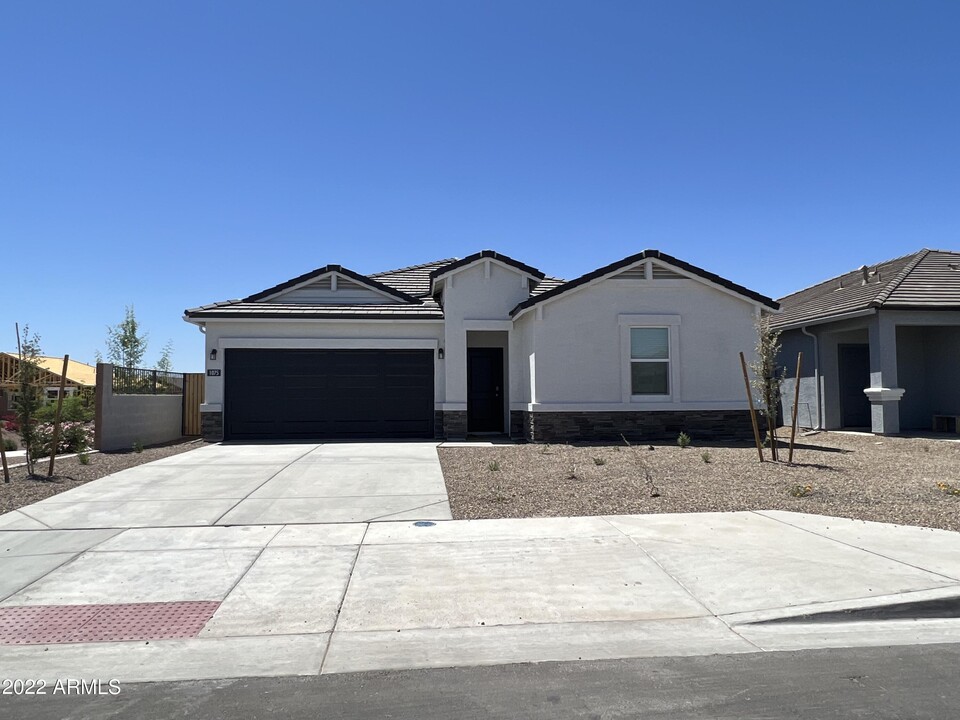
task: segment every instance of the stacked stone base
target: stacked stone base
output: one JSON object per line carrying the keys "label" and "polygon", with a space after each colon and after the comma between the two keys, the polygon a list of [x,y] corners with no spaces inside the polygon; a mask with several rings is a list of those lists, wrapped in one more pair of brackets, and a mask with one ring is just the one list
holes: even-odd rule
{"label": "stacked stone base", "polygon": [[201,434],[204,440],[214,442],[218,442],[223,440],[223,412],[201,412]]}
{"label": "stacked stone base", "polygon": [[[630,441],[657,440],[675,440],[680,432],[685,432],[694,440],[752,440],[752,429],[749,412],[745,410],[727,411],[547,412],[511,411],[510,416],[510,436],[515,439],[536,442],[617,441],[625,437]],[[434,434],[436,439],[464,439],[467,435],[467,413],[463,411],[436,411],[434,417]],[[223,412],[201,412],[201,429],[203,438],[208,441],[223,441]]]}
{"label": "stacked stone base", "polygon": [[695,440],[752,440],[753,434],[749,410],[709,410],[703,411],[540,412],[511,411],[511,437],[533,442],[620,441],[625,437],[631,441],[658,440],[675,440],[682,431]]}

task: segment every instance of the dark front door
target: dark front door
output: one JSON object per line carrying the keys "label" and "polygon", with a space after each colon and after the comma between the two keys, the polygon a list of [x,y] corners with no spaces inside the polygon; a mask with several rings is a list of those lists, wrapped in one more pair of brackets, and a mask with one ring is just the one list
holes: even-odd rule
{"label": "dark front door", "polygon": [[863,390],[870,386],[870,365],[869,344],[840,344],[838,349],[841,422],[843,427],[871,427],[871,412],[870,403]]}
{"label": "dark front door", "polygon": [[347,437],[392,438],[429,438],[434,436],[434,366],[432,350],[325,350],[227,349],[225,362],[224,425],[226,439],[313,439]]}
{"label": "dark front door", "polygon": [[503,348],[467,348],[468,394],[468,432],[504,432]]}

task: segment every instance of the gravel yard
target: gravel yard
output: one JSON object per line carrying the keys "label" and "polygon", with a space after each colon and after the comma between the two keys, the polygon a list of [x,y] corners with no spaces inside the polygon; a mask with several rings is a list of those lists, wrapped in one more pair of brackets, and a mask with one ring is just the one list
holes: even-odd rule
{"label": "gravel yard", "polygon": [[440,447],[439,453],[454,519],[725,511],[776,509],[939,528],[960,531],[960,442],[936,439],[882,437],[840,433],[821,433],[798,439],[794,465],[759,463],[753,445],[693,445],[683,450],[675,444],[635,445],[500,445],[481,447]]}
{"label": "gravel yard", "polygon": [[28,479],[25,467],[11,469],[11,480],[9,484],[2,482],[2,472],[0,472],[0,514],[8,512],[113,473],[162,458],[198,448],[204,445],[202,440],[190,439],[174,443],[146,448],[141,452],[128,451],[88,454],[89,464],[84,465],[75,457],[56,461],[54,478],[45,478],[49,459],[43,459],[37,463],[36,469],[45,477],[40,479]]}

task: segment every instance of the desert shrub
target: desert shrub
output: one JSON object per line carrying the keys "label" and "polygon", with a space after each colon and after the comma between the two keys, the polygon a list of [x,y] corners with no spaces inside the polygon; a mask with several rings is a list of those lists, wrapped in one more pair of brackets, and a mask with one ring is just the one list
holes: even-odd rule
{"label": "desert shrub", "polygon": [[13,440],[9,438],[3,438],[3,446],[5,451],[14,451],[18,449],[17,443]]}
{"label": "desert shrub", "polygon": [[682,449],[689,447],[691,443],[691,439],[689,435],[685,432],[681,432],[677,439],[677,445]]}
{"label": "desert shrub", "polygon": [[708,464],[712,462],[711,454],[707,451],[703,451],[701,454],[701,458],[703,462],[703,463]]}
{"label": "desert shrub", "polygon": [[593,460],[594,464],[598,466],[602,466],[606,464],[606,462],[604,458],[600,457],[594,457]]}
{"label": "desert shrub", "polygon": [[[82,395],[79,394],[64,398],[61,413],[61,420],[75,422],[89,422],[93,420],[95,414],[92,400]],[[47,404],[37,412],[37,419],[44,422],[53,422],[56,417],[56,401]]]}
{"label": "desert shrub", "polygon": [[500,471],[500,465],[499,461],[495,460],[488,463],[488,471]]}
{"label": "desert shrub", "polygon": [[144,449],[143,443],[139,440],[136,440],[133,445],[132,448],[135,453],[142,453]]}
{"label": "desert shrub", "polygon": [[[88,448],[92,442],[92,430],[86,425],[79,422],[63,422],[61,426],[57,445],[56,454],[73,453],[80,452]],[[53,423],[41,423],[35,427],[34,439],[30,450],[32,455],[36,457],[50,456],[53,439]]]}

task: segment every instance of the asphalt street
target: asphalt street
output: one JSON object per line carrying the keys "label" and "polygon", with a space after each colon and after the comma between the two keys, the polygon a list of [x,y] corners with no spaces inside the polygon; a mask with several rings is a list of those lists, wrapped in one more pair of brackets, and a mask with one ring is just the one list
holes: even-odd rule
{"label": "asphalt street", "polygon": [[960,714],[960,644],[858,648],[710,656],[509,665],[485,667],[357,673],[301,678],[257,678],[197,682],[147,683],[121,686],[117,696],[0,696],[0,717],[22,720],[106,720],[111,718],[235,720],[283,717],[292,720],[391,718],[397,720],[466,720],[470,719],[557,720],[568,718],[609,718],[745,720],[826,720],[843,718],[952,720]]}

